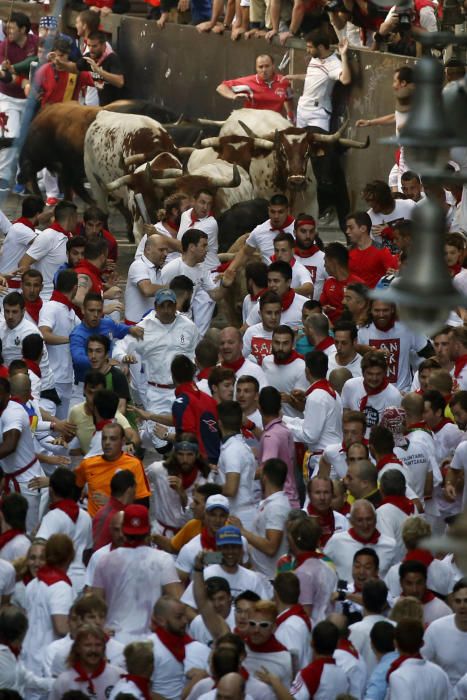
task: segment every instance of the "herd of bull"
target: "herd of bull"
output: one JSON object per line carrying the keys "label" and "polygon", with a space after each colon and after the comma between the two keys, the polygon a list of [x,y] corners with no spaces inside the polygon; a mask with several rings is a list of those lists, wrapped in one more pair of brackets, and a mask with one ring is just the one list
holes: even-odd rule
{"label": "herd of bull", "polygon": [[[144,221],[153,219],[165,196],[177,190],[192,195],[203,187],[215,191],[215,214],[220,217],[219,245],[221,251],[227,250],[241,232],[233,221],[241,221],[240,210],[251,205],[261,221],[265,221],[264,211],[265,201],[278,192],[288,195],[293,214],[303,210],[317,217],[316,184],[310,158],[322,155],[330,143],[339,143],[343,146],[365,148],[369,144],[342,137],[346,124],[333,134],[322,134],[295,127],[278,113],[267,110],[238,109],[222,122],[199,119],[197,123],[162,123],[164,114],[154,108],[150,117],[146,103],[126,100],[113,103],[104,108],[83,106],[74,102],[55,104],[44,109],[33,119],[21,152],[19,180],[31,191],[38,193],[37,174],[44,166],[58,175],[66,197],[74,191],[87,203],[96,203],[107,213],[112,202],[128,221],[130,238],[141,239]],[[224,235],[222,231],[222,218],[226,221]],[[89,191],[85,186],[86,179],[90,184]],[[238,212],[232,220],[231,212]]]}

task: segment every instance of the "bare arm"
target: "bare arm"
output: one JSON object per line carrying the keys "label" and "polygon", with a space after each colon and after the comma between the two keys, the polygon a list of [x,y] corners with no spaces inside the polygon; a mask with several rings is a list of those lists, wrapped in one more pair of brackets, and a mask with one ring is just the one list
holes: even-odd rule
{"label": "bare arm", "polygon": [[0,445],[0,459],[8,456],[14,453],[17,447],[21,434],[19,430],[14,429],[3,433],[3,439]]}
{"label": "bare arm", "polygon": [[54,345],[69,344],[69,337],[56,335],[52,331],[52,329],[46,326],[40,326],[39,329],[43,337],[46,344],[49,345]]}
{"label": "bare arm", "polygon": [[25,253],[20,260],[18,264],[18,270],[20,274],[22,274],[29,269],[31,265],[35,262],[37,261],[34,261],[36,260],[26,253]]}
{"label": "bare arm", "polygon": [[377,126],[382,125],[395,124],[395,113],[392,113],[379,117],[371,119],[365,119],[357,120],[356,125],[358,127],[362,127]]}
{"label": "bare arm", "polygon": [[180,599],[183,594],[184,590],[184,586],[179,582],[174,582],[163,586],[163,593],[172,596],[178,599]]}
{"label": "bare arm", "polygon": [[348,42],[346,38],[343,41],[339,43],[340,54],[342,63],[342,70],[340,75],[339,80],[343,85],[349,85],[352,80],[352,76],[348,59]]}
{"label": "bare arm", "polygon": [[236,271],[240,268],[244,266],[249,258],[253,256],[256,249],[246,243],[236,254],[234,259],[223,275],[224,284],[231,284],[235,279]]}
{"label": "bare arm", "polygon": [[137,285],[139,290],[143,296],[148,297],[153,297],[155,294],[163,285],[154,284],[149,281],[149,279],[138,281]]}
{"label": "bare arm", "polygon": [[240,482],[240,474],[238,473],[231,472],[226,474],[226,480],[222,488],[222,494],[227,497],[231,498],[236,496],[237,494]]}
{"label": "bare arm", "polygon": [[69,630],[68,619],[68,615],[52,615],[51,617],[53,626],[55,633],[61,637],[63,637],[67,634]]}
{"label": "bare arm", "polygon": [[282,530],[278,530],[270,529],[266,530],[265,537],[262,537],[253,532],[244,529],[239,520],[231,516],[232,520],[232,524],[235,524],[234,520],[237,521],[243,535],[251,546],[268,556],[273,557],[279,549],[284,534]]}
{"label": "bare arm", "polygon": [[211,601],[207,598],[203,572],[204,565],[203,562],[203,551],[196,556],[193,573],[193,591],[194,597],[199,614],[201,614],[203,621],[209,631],[215,639],[230,631],[228,626],[224,619],[215,611]]}

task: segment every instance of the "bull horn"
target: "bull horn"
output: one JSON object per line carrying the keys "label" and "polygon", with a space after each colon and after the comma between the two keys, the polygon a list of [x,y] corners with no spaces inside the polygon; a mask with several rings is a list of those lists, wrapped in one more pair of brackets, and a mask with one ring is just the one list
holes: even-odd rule
{"label": "bull horn", "polygon": [[227,120],[220,120],[222,121],[202,118],[197,118],[197,123],[201,125],[209,125],[222,127],[225,124]]}
{"label": "bull horn", "polygon": [[310,134],[314,141],[326,143],[330,143],[338,141],[342,136],[348,125],[349,119],[346,119],[342,125],[337,131],[332,134],[326,134],[314,133]]}
{"label": "bull horn", "polygon": [[116,190],[130,182],[132,178],[132,175],[128,174],[123,176],[122,176],[111,182],[106,184],[106,188],[109,193]]}
{"label": "bull horn", "polygon": [[254,145],[256,148],[260,148],[268,150],[272,150],[274,146],[274,143],[268,139],[258,138],[254,137]]}
{"label": "bull horn", "polygon": [[241,120],[238,121],[239,124],[243,129],[247,135],[253,138],[255,138],[255,135],[251,128],[247,125]]}
{"label": "bull horn", "polygon": [[162,126],[167,127],[171,127],[180,125],[183,120],[184,116],[183,112],[176,121],[171,123],[163,123]]}
{"label": "bull horn", "polygon": [[138,165],[142,163],[146,160],[146,156],[143,152],[139,154],[135,154],[128,156],[123,159],[123,164],[127,167],[131,165]]}
{"label": "bull horn", "polygon": [[172,178],[169,177],[165,178],[154,178],[153,181],[154,184],[163,189],[166,189],[171,187],[175,185],[177,180],[177,178],[176,177]]}
{"label": "bull horn", "polygon": [[183,171],[181,169],[173,168],[165,168],[167,169],[160,170],[157,175],[151,173],[152,178],[153,182],[155,181],[159,181],[160,179],[175,178],[179,177],[183,175]]}
{"label": "bull horn", "polygon": [[177,149],[180,155],[191,155],[194,150],[195,152],[196,148],[194,147],[180,147]]}
{"label": "bull horn", "polygon": [[231,178],[224,178],[220,177],[216,178],[210,178],[211,185],[214,187],[232,188],[240,186],[241,181],[241,177],[237,165],[233,165],[233,172]]}
{"label": "bull horn", "polygon": [[201,144],[200,144],[203,148],[212,147],[214,148],[219,146],[220,145],[220,141],[219,137],[212,137],[208,138],[202,139]]}
{"label": "bull horn", "polygon": [[370,143],[370,139],[368,135],[365,141],[360,141],[352,139],[342,138],[339,139],[339,143],[344,146],[362,149],[368,148]]}

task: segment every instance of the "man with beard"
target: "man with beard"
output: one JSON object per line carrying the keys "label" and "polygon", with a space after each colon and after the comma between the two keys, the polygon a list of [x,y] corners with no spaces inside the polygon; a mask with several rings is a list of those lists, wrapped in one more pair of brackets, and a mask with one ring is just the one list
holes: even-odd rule
{"label": "man with beard", "polygon": [[369,311],[370,303],[367,297],[368,291],[368,287],[362,283],[355,282],[347,285],[344,290],[343,300],[344,310],[343,319],[348,319],[353,321],[358,329],[368,324],[369,320]]}
{"label": "man with beard", "polygon": [[412,379],[410,363],[411,353],[416,353],[419,357],[427,358],[433,355],[433,347],[426,337],[412,332],[406,325],[397,320],[395,305],[382,301],[376,300],[371,303],[371,316],[372,322],[367,326],[360,329],[358,333],[358,342],[363,345],[382,350],[386,355],[388,362],[388,380],[401,391],[409,391]]}
{"label": "man with beard", "polygon": [[261,365],[265,357],[271,353],[272,336],[274,331],[278,326],[280,322],[281,312],[281,299],[274,291],[267,291],[259,300],[259,313],[261,322],[248,327],[243,337],[243,356]]}
{"label": "man with beard", "polygon": [[319,300],[325,279],[328,277],[324,264],[324,253],[317,243],[318,240],[321,243],[317,232],[315,219],[310,215],[306,214],[299,214],[295,220],[294,229],[295,241],[295,249],[294,253],[300,263],[306,267],[310,273],[314,287],[313,294],[313,300]]}
{"label": "man with beard", "polygon": [[[268,268],[268,288],[276,293],[281,298],[281,323],[286,324],[296,330],[300,327],[302,320],[302,312],[303,306],[308,299],[294,291],[291,286],[292,282],[292,269],[289,263],[281,261],[277,261],[270,264]],[[260,321],[259,310],[259,303],[251,310],[246,322],[248,326],[258,323]]]}
{"label": "man with beard", "polygon": [[294,331],[287,325],[280,325],[273,331],[271,347],[272,353],[264,358],[262,368],[266,377],[267,384],[276,388],[281,394],[283,413],[288,416],[299,416],[303,415],[294,399],[294,390],[299,389],[306,391],[309,383],[305,376],[305,361],[294,349]]}
{"label": "man with beard", "polygon": [[53,687],[49,696],[51,700],[60,700],[66,691],[79,690],[94,697],[108,697],[112,689],[121,677],[121,669],[111,665],[106,660],[106,635],[103,629],[93,624],[82,625],[77,633],[69,657],[70,668],[59,675]]}

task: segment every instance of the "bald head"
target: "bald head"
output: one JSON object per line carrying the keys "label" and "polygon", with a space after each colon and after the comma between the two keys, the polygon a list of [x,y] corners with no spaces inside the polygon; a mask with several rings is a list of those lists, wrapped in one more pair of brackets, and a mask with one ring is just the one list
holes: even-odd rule
{"label": "bald head", "polygon": [[242,346],[243,348],[242,336],[238,328],[232,327],[226,327],[221,332],[219,336],[219,349],[223,362],[232,362],[238,360],[242,355]]}
{"label": "bald head", "polygon": [[144,249],[144,255],[157,267],[162,267],[166,259],[169,250],[167,241],[167,237],[156,233],[147,238]]}
{"label": "bald head", "polygon": [[221,678],[217,685],[216,700],[244,700],[245,696],[245,679],[238,673],[228,673]]}
{"label": "bald head", "polygon": [[343,367],[341,368],[337,368],[331,371],[329,375],[329,382],[334,390],[339,394],[341,394],[344,386],[347,381],[352,378],[352,374],[349,369]]}
{"label": "bald head", "polygon": [[376,524],[376,513],[375,509],[371,503],[363,498],[354,502],[351,509],[350,517],[350,521],[357,534],[364,540],[369,540],[372,536],[375,530]]}
{"label": "bald head", "polygon": [[12,396],[18,396],[22,400],[26,401],[30,398],[31,392],[31,382],[29,376],[26,374],[19,373],[10,378],[10,390]]}
{"label": "bald head", "polygon": [[401,407],[406,411],[406,420],[407,424],[421,421],[423,416],[424,404],[423,395],[413,392],[405,395],[401,402]]}

